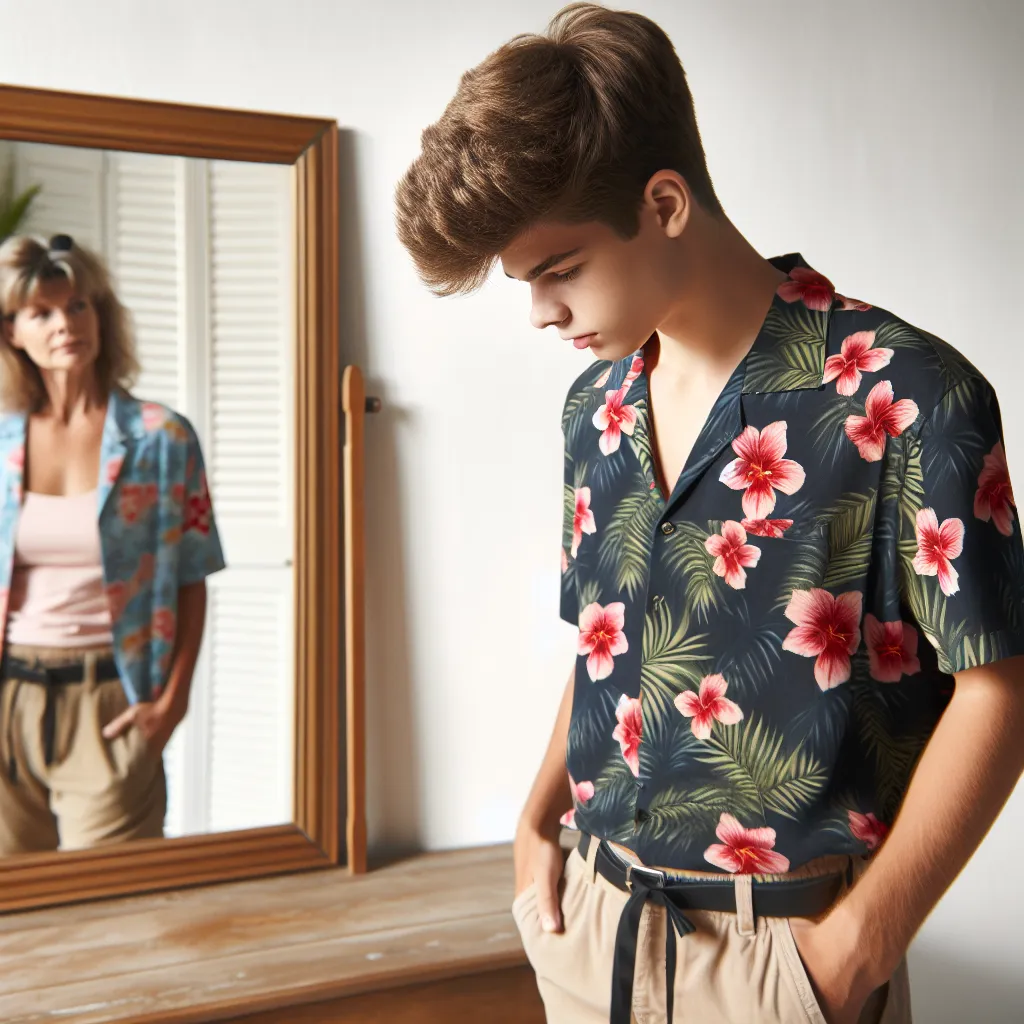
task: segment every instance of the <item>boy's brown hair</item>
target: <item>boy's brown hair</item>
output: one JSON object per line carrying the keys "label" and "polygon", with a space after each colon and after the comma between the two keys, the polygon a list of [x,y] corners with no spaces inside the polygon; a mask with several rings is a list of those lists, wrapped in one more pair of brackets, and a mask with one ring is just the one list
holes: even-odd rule
{"label": "boy's brown hair", "polygon": [[636,13],[610,10],[592,3],[572,3],[554,16],[545,35],[518,35],[465,74],[440,120],[422,132],[422,151],[396,189],[398,233],[424,280],[439,296],[472,291],[486,279],[499,253],[530,225],[544,218],[571,223],[598,220],[628,239],[639,231],[638,212],[647,180],[659,169],[675,169],[686,181],[696,200],[711,214],[723,215],[708,172],[685,74],[669,38],[653,21]]}

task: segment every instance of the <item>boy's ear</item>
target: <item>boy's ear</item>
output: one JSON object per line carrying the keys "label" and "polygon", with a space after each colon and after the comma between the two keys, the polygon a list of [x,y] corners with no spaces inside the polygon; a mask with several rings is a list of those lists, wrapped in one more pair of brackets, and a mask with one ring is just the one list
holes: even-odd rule
{"label": "boy's ear", "polygon": [[686,226],[693,201],[689,189],[681,175],[673,170],[667,169],[656,172],[649,180],[645,189],[644,202],[653,208],[662,231],[670,238],[678,237]]}

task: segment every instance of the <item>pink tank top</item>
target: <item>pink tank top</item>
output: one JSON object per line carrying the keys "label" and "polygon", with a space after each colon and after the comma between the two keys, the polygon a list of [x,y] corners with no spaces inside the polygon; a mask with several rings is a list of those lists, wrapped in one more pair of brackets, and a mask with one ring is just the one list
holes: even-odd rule
{"label": "pink tank top", "polygon": [[18,524],[6,636],[8,643],[53,647],[86,647],[112,642],[110,611],[103,580],[97,509],[98,493],[94,490],[85,494],[64,497],[26,491]]}

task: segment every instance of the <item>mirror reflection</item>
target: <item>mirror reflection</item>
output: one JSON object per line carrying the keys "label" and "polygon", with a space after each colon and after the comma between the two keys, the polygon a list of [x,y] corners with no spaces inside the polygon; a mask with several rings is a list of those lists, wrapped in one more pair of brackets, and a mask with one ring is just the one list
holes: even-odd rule
{"label": "mirror reflection", "polygon": [[293,254],[292,168],[0,141],[0,317],[0,614],[4,623],[0,679],[0,854],[10,855],[291,822],[293,745]]}

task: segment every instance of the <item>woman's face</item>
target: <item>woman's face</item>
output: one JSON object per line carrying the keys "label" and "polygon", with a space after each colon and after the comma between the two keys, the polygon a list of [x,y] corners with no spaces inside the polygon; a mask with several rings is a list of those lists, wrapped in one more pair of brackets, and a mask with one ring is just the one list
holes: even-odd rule
{"label": "woman's face", "polygon": [[22,350],[41,371],[81,372],[95,364],[100,348],[98,315],[91,300],[78,294],[66,278],[56,278],[40,283],[31,300],[5,325],[7,341],[14,347]]}

